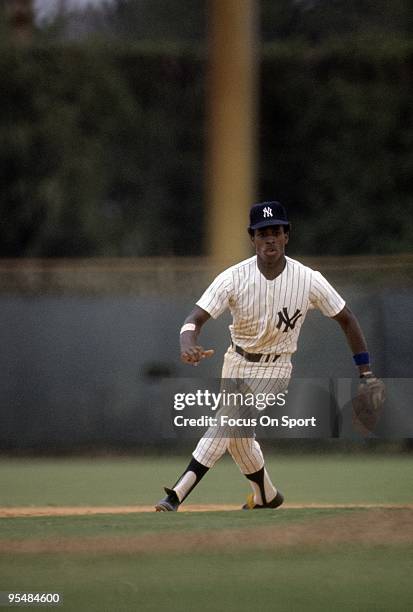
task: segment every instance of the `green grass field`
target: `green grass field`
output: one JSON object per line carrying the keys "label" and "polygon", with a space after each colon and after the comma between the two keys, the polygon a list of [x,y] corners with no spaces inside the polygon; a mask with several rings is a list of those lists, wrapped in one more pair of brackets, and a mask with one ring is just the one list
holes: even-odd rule
{"label": "green grass field", "polygon": [[[165,610],[175,612],[219,610],[244,612],[252,609],[273,611],[408,611],[413,599],[412,569],[413,565],[413,513],[412,509],[288,508],[275,511],[258,511],[109,514],[82,516],[9,517],[0,519],[0,591],[61,592],[64,598],[63,609],[72,611]],[[117,459],[0,460],[0,506],[101,506],[150,505],[162,496],[161,485],[171,483],[186,465],[186,458],[157,458]],[[267,467],[291,504],[413,504],[413,459],[407,455],[309,455],[269,457]],[[191,503],[241,504],[249,490],[248,484],[231,461],[224,459],[211,471],[191,497]]]}
{"label": "green grass field", "polygon": [[[187,465],[189,457],[153,458],[97,459],[64,459],[0,460],[0,506],[48,505],[108,505],[153,504],[163,495],[162,485],[171,485]],[[289,502],[308,504],[312,502],[339,503],[403,503],[413,501],[413,457],[406,455],[317,455],[306,454],[289,456],[267,456],[267,468]],[[190,503],[217,503],[242,504],[250,490],[249,484],[229,457],[224,457],[204,478],[201,485],[191,494]]]}

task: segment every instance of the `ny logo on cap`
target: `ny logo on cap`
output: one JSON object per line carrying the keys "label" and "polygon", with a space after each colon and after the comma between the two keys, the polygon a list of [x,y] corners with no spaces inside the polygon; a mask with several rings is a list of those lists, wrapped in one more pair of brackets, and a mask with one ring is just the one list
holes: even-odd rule
{"label": "ny logo on cap", "polygon": [[272,209],[269,207],[265,207],[263,210],[263,214],[264,218],[273,217]]}

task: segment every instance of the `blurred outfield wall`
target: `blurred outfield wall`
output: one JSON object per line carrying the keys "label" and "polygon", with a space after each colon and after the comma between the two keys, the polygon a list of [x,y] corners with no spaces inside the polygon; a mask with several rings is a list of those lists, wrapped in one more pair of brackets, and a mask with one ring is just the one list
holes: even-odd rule
{"label": "blurred outfield wall", "polygon": [[[0,355],[0,449],[99,447],[127,447],[162,442],[162,423],[170,407],[166,406],[161,391],[165,378],[219,377],[224,352],[229,344],[229,315],[207,323],[202,336],[203,346],[216,348],[216,355],[196,370],[179,362],[178,332],[184,318],[208,284],[228,263],[215,264],[205,259],[160,259],[35,260],[2,260],[0,264],[0,317],[2,348]],[[383,378],[408,378],[412,376],[413,321],[413,254],[399,257],[299,258],[303,262],[320,271],[336,286],[360,320],[368,340],[375,371]],[[316,312],[310,312],[300,337],[299,350],[294,359],[294,377],[351,378],[355,373],[351,357],[339,327]]]}

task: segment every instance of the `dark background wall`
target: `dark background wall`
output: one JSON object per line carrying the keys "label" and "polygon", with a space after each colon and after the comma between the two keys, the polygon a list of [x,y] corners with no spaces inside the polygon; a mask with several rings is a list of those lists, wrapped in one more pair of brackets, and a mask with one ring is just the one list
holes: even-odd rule
{"label": "dark background wall", "polygon": [[[63,448],[86,445],[109,447],[161,443],[170,438],[172,388],[181,393],[186,387],[186,379],[197,379],[200,384],[220,376],[223,355],[229,344],[229,315],[208,323],[202,336],[203,345],[216,348],[216,355],[195,370],[179,362],[178,331],[185,317],[215,272],[213,266],[201,265],[201,260],[177,269],[158,264],[84,264],[67,268],[47,265],[17,266],[14,271],[2,274],[4,289],[0,298],[0,335],[2,342],[0,357],[0,446],[4,448]],[[410,379],[412,374],[411,348],[413,340],[410,306],[412,302],[411,263],[400,266],[391,265],[388,273],[381,259],[381,275],[371,269],[371,263],[344,262],[340,271],[328,260],[314,262],[341,292],[359,318],[368,339],[376,374],[388,379]],[[317,312],[310,312],[300,337],[299,349],[294,358],[294,379],[320,378],[327,389],[329,380],[354,378],[355,372],[350,353],[338,326]],[[396,402],[399,410],[411,402],[411,389],[408,385]],[[386,436],[400,434],[400,422],[392,413]],[[348,389],[347,382],[340,387]]]}

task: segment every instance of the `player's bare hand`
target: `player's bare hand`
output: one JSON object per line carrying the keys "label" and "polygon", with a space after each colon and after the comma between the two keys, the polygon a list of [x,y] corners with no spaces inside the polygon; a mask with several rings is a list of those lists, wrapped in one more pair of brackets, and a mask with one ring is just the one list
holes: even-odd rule
{"label": "player's bare hand", "polygon": [[181,354],[181,360],[186,363],[196,366],[202,361],[200,360],[211,357],[214,353],[213,349],[204,350],[202,346],[194,346],[189,348],[182,351]]}

